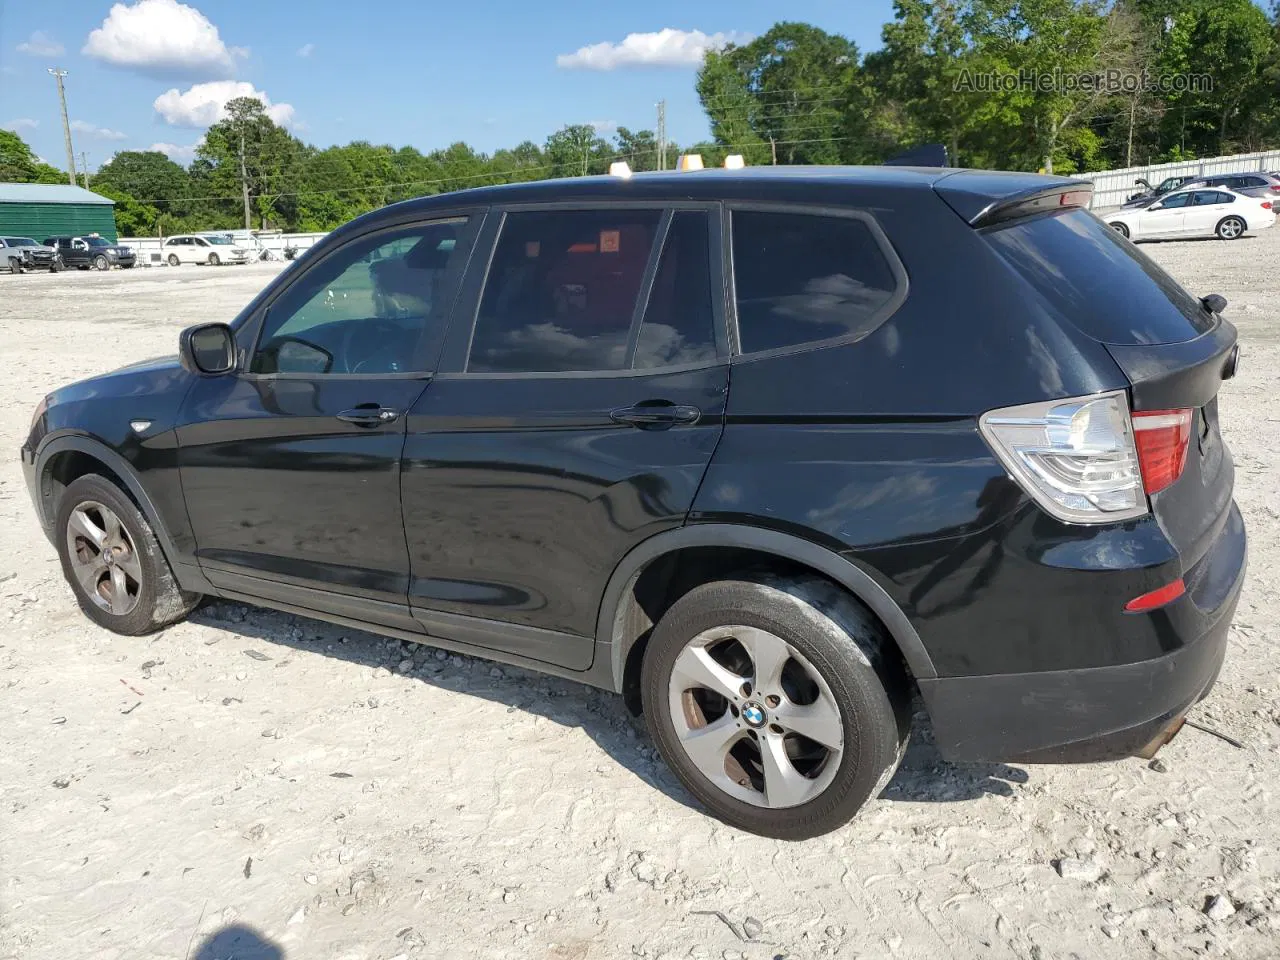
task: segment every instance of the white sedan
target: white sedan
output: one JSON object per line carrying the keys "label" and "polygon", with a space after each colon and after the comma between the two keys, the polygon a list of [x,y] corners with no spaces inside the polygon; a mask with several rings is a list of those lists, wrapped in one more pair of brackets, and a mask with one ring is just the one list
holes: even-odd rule
{"label": "white sedan", "polygon": [[1105,221],[1120,233],[1134,241],[1187,237],[1218,237],[1225,240],[1236,239],[1248,232],[1271,227],[1275,223],[1276,215],[1269,200],[1262,200],[1221,188],[1202,188],[1172,192],[1147,208],[1120,209],[1104,215]]}

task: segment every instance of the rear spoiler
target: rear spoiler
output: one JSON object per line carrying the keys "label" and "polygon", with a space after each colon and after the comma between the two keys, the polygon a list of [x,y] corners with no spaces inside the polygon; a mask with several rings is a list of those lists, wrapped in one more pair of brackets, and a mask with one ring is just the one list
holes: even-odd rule
{"label": "rear spoiler", "polygon": [[942,175],[933,183],[934,190],[961,218],[974,227],[983,227],[1017,218],[1058,209],[1087,207],[1092,197],[1093,185],[1090,181],[1023,173],[967,170],[961,170]]}
{"label": "rear spoiler", "polygon": [[1093,184],[1087,181],[1070,181],[1065,184],[1037,188],[994,201],[969,222],[975,227],[982,227],[1047,211],[1064,208],[1087,208],[1092,197]]}

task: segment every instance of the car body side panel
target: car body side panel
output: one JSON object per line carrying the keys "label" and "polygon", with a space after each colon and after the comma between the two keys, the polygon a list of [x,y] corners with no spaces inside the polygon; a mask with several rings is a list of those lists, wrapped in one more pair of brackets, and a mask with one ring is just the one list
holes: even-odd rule
{"label": "car body side panel", "polygon": [[[905,202],[877,215],[910,275],[911,293],[895,315],[861,342],[758,359],[735,358],[725,432],[691,515],[690,522],[726,522],[760,526],[805,537],[841,555],[874,578],[914,622],[940,676],[1135,660],[1145,651],[1114,646],[1103,622],[1141,589],[1114,603],[1096,590],[1125,592],[1126,585],[1102,574],[1124,563],[1139,565],[1136,582],[1154,581],[1177,558],[1154,524],[1113,528],[1072,528],[1054,521],[1028,501],[979,436],[975,416],[991,408],[1125,388],[1127,381],[1104,347],[1057,319],[1040,300],[1015,284],[973,230],[934,201],[938,209],[913,209]],[[1053,616],[1045,616],[1046,591],[1059,591]],[[976,335],[969,318],[980,318],[985,330]],[[1158,638],[1134,643],[1159,650]],[[959,289],[966,291],[962,308],[954,300]]]}
{"label": "car body side panel", "polygon": [[[33,453],[40,456],[52,442],[67,437],[82,437],[120,456],[134,472],[153,503],[179,554],[178,559],[194,562],[194,542],[187,517],[177,466],[177,454],[174,427],[180,406],[194,378],[172,357],[137,363],[115,372],[59,389],[52,394],[53,400],[45,412]],[[130,424],[135,420],[150,424],[138,432]]]}

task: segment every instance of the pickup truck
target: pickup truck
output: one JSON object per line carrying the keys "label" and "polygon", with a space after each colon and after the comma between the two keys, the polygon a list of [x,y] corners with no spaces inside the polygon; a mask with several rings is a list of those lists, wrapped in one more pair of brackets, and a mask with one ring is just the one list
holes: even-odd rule
{"label": "pickup truck", "polygon": [[135,265],[136,257],[131,248],[113,244],[101,236],[91,235],[87,236],[61,236],[48,238],[43,242],[48,246],[56,248],[65,266],[81,269],[95,268],[104,271],[116,266],[126,269],[131,268]]}
{"label": "pickup truck", "polygon": [[46,245],[37,244],[33,239],[25,237],[0,236],[0,270],[7,269],[12,273],[20,273],[26,270],[46,270],[56,273],[62,265],[54,249]]}

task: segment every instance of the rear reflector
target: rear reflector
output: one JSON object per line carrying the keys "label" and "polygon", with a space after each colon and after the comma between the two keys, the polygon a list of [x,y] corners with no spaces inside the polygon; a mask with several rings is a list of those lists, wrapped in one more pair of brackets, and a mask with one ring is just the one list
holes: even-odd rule
{"label": "rear reflector", "polygon": [[1146,612],[1165,605],[1181,596],[1185,593],[1185,585],[1182,577],[1164,586],[1135,598],[1128,602],[1125,606],[1126,612]]}
{"label": "rear reflector", "polygon": [[1145,492],[1150,495],[1168,487],[1179,478],[1185,465],[1191,429],[1192,409],[1172,409],[1151,411],[1133,411],[1132,416],[1134,434]]}

